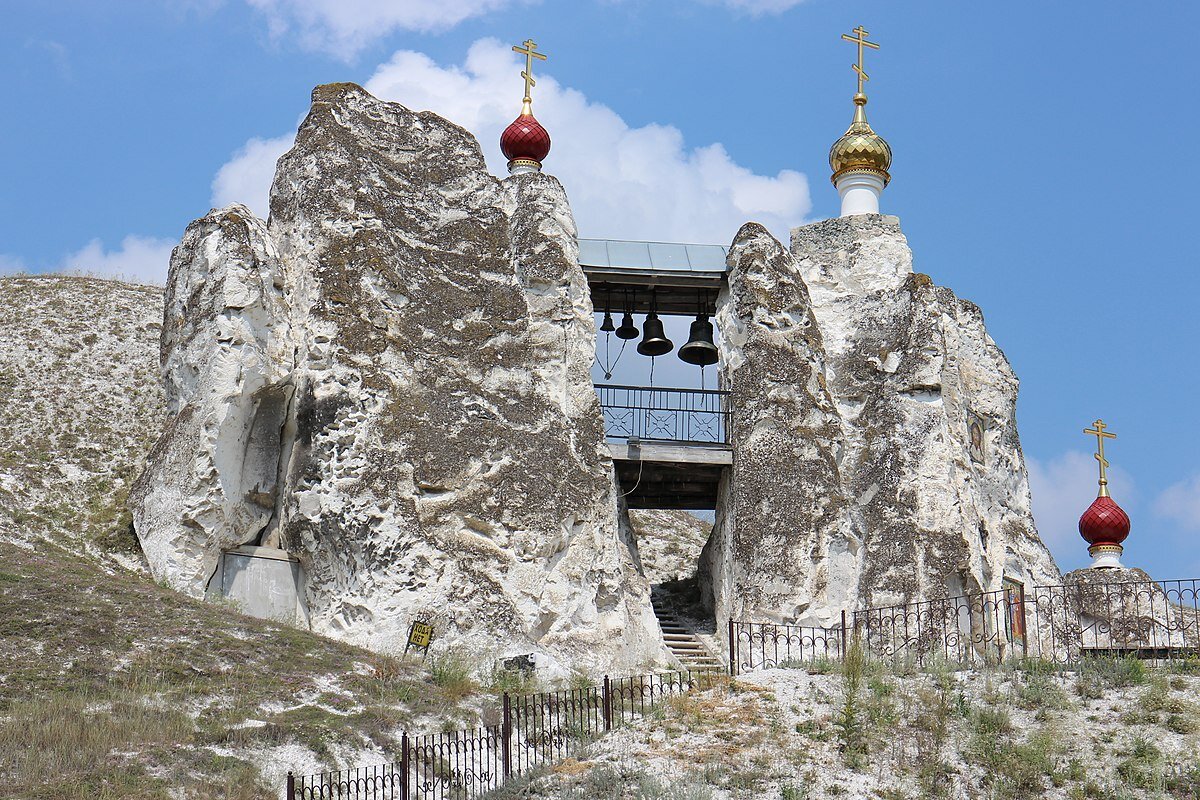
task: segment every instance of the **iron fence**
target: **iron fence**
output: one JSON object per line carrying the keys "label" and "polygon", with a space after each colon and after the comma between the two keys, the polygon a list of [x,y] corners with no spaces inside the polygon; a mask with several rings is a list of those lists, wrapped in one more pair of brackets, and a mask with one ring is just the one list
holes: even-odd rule
{"label": "iron fence", "polygon": [[842,658],[850,642],[858,642],[868,658],[912,661],[921,665],[933,659],[964,667],[1002,662],[1015,656],[1070,665],[1094,656],[1128,656],[1168,660],[1200,657],[1200,578],[1168,581],[1088,582],[1028,588],[1017,586],[994,591],[861,610],[842,615],[841,625],[826,628],[730,620],[728,633],[732,672]]}
{"label": "iron fence", "polygon": [[711,673],[686,671],[605,679],[598,686],[514,696],[506,693],[502,699],[502,723],[480,728],[419,736],[401,735],[400,760],[390,764],[287,777],[286,800],[471,800],[501,786],[509,778],[526,773],[536,766],[562,760],[588,739],[634,719],[667,697],[677,695],[715,679]]}
{"label": "iron fence", "polygon": [[716,390],[661,388],[598,384],[596,388],[604,419],[606,435],[614,439],[637,439],[702,444],[729,444],[729,392]]}

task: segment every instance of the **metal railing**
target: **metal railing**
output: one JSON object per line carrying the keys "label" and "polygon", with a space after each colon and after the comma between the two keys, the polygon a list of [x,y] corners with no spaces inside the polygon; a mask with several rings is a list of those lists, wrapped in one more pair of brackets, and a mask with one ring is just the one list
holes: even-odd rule
{"label": "metal railing", "polygon": [[922,664],[934,659],[963,667],[998,663],[1015,656],[1071,665],[1089,657],[1106,656],[1163,659],[1200,658],[1200,579],[1074,584],[1013,588],[844,613],[841,624],[828,628],[730,620],[728,634],[732,672],[841,659],[850,643],[857,641],[869,658],[909,661]]}
{"label": "metal railing", "polygon": [[695,444],[729,444],[729,392],[717,390],[663,388],[597,384],[596,388],[603,414],[606,434],[609,439],[637,439]]}
{"label": "metal railing", "polygon": [[510,778],[567,757],[592,736],[608,731],[646,712],[664,699],[710,683],[716,678],[709,672],[684,671],[619,678],[605,677],[601,684],[577,689],[521,695],[503,694],[501,723],[492,726],[419,736],[402,733],[399,760],[390,764],[296,776],[288,773],[285,800],[470,800],[495,789]]}

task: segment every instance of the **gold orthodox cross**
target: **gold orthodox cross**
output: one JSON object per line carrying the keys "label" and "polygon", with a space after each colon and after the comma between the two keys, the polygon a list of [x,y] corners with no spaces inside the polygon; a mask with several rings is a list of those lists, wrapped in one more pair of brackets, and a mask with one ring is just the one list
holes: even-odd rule
{"label": "gold orthodox cross", "polygon": [[863,94],[863,83],[869,79],[863,68],[863,47],[879,50],[880,45],[876,43],[867,41],[869,34],[861,25],[851,31],[857,36],[852,36],[848,34],[842,34],[840,38],[857,44],[858,55],[857,62],[851,66],[858,75],[857,94]]}
{"label": "gold orthodox cross", "polygon": [[531,88],[537,84],[533,76],[533,59],[536,58],[545,61],[548,55],[542,53],[536,52],[537,48],[536,44],[532,39],[528,39],[523,43],[525,47],[515,46],[512,47],[513,51],[526,55],[526,68],[521,74],[525,81],[525,92],[524,103],[531,103]]}
{"label": "gold orthodox cross", "polygon": [[1107,496],[1107,483],[1106,470],[1109,464],[1104,456],[1104,442],[1105,438],[1115,439],[1117,435],[1106,431],[1106,424],[1099,419],[1094,422],[1094,428],[1083,429],[1085,434],[1096,436],[1098,451],[1094,456],[1099,464],[1099,484],[1101,488],[1101,496]]}

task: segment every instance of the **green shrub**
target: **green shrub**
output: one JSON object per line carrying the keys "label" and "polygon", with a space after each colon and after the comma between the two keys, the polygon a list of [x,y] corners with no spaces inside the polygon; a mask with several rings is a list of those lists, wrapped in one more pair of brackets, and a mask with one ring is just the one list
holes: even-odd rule
{"label": "green shrub", "polygon": [[1080,665],[1076,685],[1077,694],[1086,699],[1100,699],[1107,688],[1120,688],[1144,684],[1147,679],[1147,670],[1143,661],[1129,656],[1118,658],[1093,656],[1084,659]]}
{"label": "green shrub", "polygon": [[857,770],[864,763],[868,750],[867,731],[862,707],[861,692],[866,669],[866,656],[860,641],[857,636],[848,648],[842,663],[842,687],[843,693],[842,704],[834,719],[834,726],[838,734],[840,744],[839,748],[843,755],[846,765]]}
{"label": "green shrub", "polygon": [[1164,782],[1162,753],[1156,746],[1142,737],[1135,736],[1125,758],[1117,765],[1116,772],[1127,784],[1140,789],[1159,789]]}
{"label": "green shrub", "polygon": [[473,665],[469,659],[458,650],[451,649],[429,657],[429,666],[431,681],[440,688],[447,699],[460,699],[472,693],[477,687],[472,677]]}
{"label": "green shrub", "polygon": [[1027,672],[1024,680],[1018,680],[1014,682],[1018,703],[1021,707],[1032,710],[1060,710],[1069,707],[1070,703],[1065,693],[1051,674],[1043,672]]}

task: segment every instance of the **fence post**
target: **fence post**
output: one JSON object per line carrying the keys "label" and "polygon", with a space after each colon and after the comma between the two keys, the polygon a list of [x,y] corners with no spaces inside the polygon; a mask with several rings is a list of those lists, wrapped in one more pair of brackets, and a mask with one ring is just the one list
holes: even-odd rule
{"label": "fence post", "polygon": [[512,775],[511,755],[512,723],[511,712],[511,701],[509,695],[506,691],[503,695],[502,749],[503,778],[507,779]]}
{"label": "fence post", "polygon": [[842,608],[841,613],[841,656],[844,661],[846,654],[848,645],[847,632],[847,617],[846,610]]}
{"label": "fence post", "polygon": [[287,773],[286,788],[286,796],[287,800],[295,800],[295,778],[291,770]]}
{"label": "fence post", "polygon": [[1029,639],[1028,620],[1025,601],[1025,588],[1023,582],[1019,587],[1019,597],[1021,617],[1023,657],[1028,659],[1028,649]]}
{"label": "fence post", "polygon": [[612,726],[612,714],[611,695],[610,680],[608,675],[605,674],[603,684],[603,712],[605,731],[611,730]]}
{"label": "fence post", "polygon": [[729,673],[732,677],[737,675],[737,661],[738,655],[737,653],[734,621],[731,616],[728,621],[729,666]]}
{"label": "fence post", "polygon": [[400,772],[401,773],[400,788],[400,796],[401,800],[408,800],[410,794],[409,787],[410,751],[409,735],[407,731],[402,732],[401,747]]}

